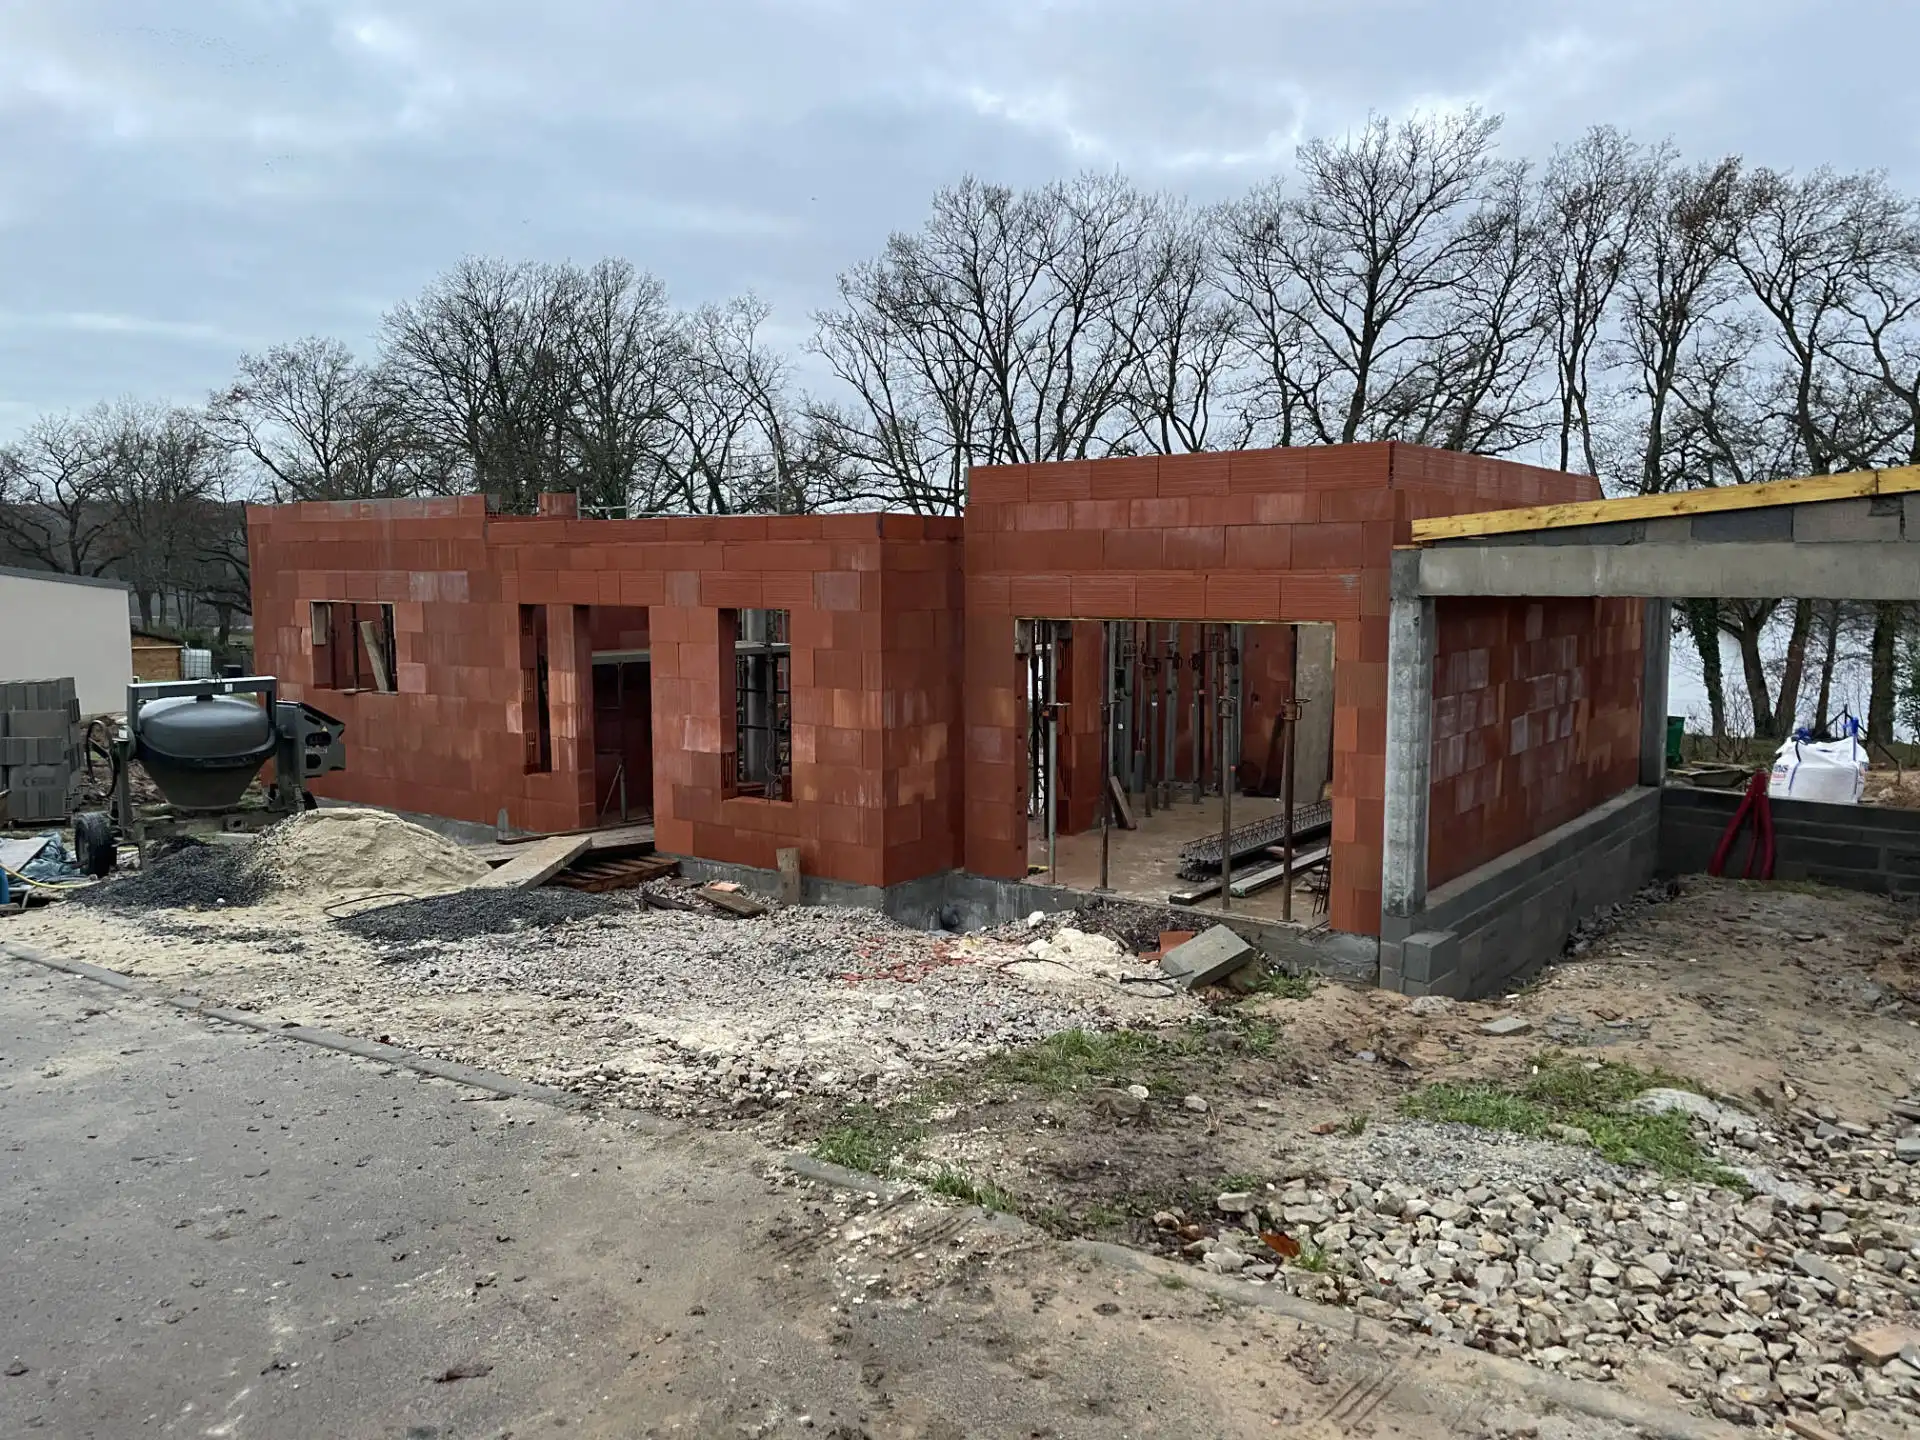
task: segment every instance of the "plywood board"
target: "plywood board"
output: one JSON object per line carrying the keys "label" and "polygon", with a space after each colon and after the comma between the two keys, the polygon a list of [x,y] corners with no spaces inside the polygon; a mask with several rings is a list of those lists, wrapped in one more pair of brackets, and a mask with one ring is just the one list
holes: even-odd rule
{"label": "plywood board", "polygon": [[541,885],[589,849],[590,836],[552,836],[520,846],[513,858],[476,883],[476,888],[526,888]]}
{"label": "plywood board", "polygon": [[1661,494],[1517,508],[1414,520],[1411,526],[1413,543],[1677,516],[1904,493],[1920,490],[1920,465]]}

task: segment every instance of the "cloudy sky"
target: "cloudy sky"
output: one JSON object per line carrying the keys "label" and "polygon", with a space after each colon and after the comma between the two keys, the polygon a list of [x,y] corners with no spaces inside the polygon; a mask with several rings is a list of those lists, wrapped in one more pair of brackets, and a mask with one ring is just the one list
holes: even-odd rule
{"label": "cloudy sky", "polygon": [[319,331],[367,348],[383,310],[465,252],[542,259],[622,254],[658,274],[688,303],[759,290],[796,344],[842,269],[921,216],[933,189],[965,172],[1019,184],[1095,167],[1214,200],[1286,167],[1301,136],[1347,129],[1367,115],[1477,103],[1507,116],[1506,153],[1538,156],[1593,122],[1611,122],[1701,156],[1733,150],[1778,166],[1881,167],[1920,190],[1920,111],[1906,86],[1865,76],[1868,56],[1910,54],[1920,43],[1920,6],[1894,0],[843,0],[0,0],[0,438],[35,413],[122,395],[199,401],[244,350]]}

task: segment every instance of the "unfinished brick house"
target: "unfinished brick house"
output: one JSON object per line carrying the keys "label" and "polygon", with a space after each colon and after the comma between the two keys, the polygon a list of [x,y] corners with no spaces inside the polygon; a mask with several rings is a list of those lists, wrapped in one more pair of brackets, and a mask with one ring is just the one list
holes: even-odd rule
{"label": "unfinished brick house", "polygon": [[[1221,828],[1221,809],[1272,815],[1280,712],[1293,698],[1295,802],[1326,804],[1318,893],[1295,924],[1357,939],[1380,934],[1391,559],[1417,518],[1597,497],[1593,480],[1494,459],[1382,443],[975,469],[963,519],[886,514],[577,519],[568,496],[547,496],[539,516],[490,515],[483,497],[251,508],[257,667],[348,723],[349,769],[324,784],[329,796],[471,821],[555,831],[650,815],[661,852],[764,871],[791,845],[814,880],[856,887],[1003,885],[1002,913],[1046,902],[1030,875],[1049,862],[1064,894],[1094,885],[1090,845],[1108,808],[1107,770],[1139,828],[1106,836],[1124,874],[1111,888],[1163,901],[1174,849]],[[1636,783],[1641,734],[1642,624],[1638,600],[1447,600],[1437,607],[1429,883],[1437,885],[1568,821]],[[1252,898],[1242,913],[1276,920]]]}

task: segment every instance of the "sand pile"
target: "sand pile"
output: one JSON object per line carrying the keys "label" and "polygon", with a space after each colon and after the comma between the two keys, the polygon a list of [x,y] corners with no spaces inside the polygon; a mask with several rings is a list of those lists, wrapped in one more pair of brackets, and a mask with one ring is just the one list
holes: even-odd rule
{"label": "sand pile", "polygon": [[269,899],[285,903],[331,903],[345,897],[378,892],[404,893],[418,898],[466,887],[490,872],[488,864],[459,845],[431,831],[382,811],[350,808],[329,808],[307,812],[264,833],[251,861],[266,882]]}
{"label": "sand pile", "polygon": [[461,889],[490,872],[485,861],[433,832],[384,812],[349,807],[311,811],[267,830],[256,840],[224,840],[210,844],[190,842],[155,860],[149,870],[120,876],[75,894],[80,903],[132,909],[186,908],[203,910],[265,905],[292,911],[318,911],[345,899],[375,895],[422,898]]}

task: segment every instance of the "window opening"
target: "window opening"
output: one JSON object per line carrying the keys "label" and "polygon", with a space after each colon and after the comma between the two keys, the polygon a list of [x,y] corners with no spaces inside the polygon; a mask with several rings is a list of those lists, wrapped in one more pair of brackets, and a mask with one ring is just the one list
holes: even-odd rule
{"label": "window opening", "polygon": [[744,609],[732,612],[735,685],[735,755],[734,794],[777,800],[791,800],[791,652],[789,636],[790,613],[784,610]]}
{"label": "window opening", "polygon": [[529,773],[545,773],[553,770],[552,732],[550,709],[548,629],[546,606],[520,605],[520,637],[522,680],[522,701],[526,743],[525,770]]}

